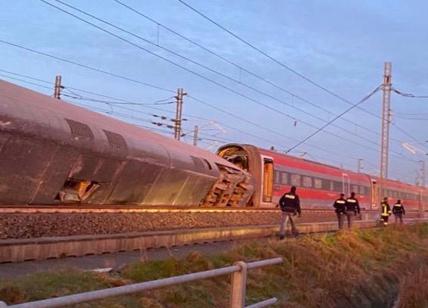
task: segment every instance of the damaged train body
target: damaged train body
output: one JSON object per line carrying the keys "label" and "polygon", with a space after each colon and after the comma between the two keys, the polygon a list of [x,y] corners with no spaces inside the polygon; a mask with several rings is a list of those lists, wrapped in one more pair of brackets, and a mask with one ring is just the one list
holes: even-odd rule
{"label": "damaged train body", "polygon": [[251,175],[233,164],[212,153],[171,139],[113,118],[99,114],[10,83],[0,80],[0,205],[32,204],[43,205],[68,204],[165,206],[245,206],[253,194],[254,186]]}

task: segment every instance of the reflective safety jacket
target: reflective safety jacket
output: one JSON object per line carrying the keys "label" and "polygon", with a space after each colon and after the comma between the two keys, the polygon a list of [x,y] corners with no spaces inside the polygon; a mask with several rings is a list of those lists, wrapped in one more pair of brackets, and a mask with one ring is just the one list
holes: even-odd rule
{"label": "reflective safety jacket", "polygon": [[394,205],[392,209],[392,213],[395,215],[399,215],[401,214],[405,215],[405,210],[403,204],[398,203],[394,204]]}
{"label": "reflective safety jacket", "polygon": [[359,214],[360,213],[360,209],[358,200],[355,198],[351,198],[351,197],[346,199],[346,211],[354,211],[354,212]]}
{"label": "reflective safety jacket", "polygon": [[301,214],[301,212],[299,196],[290,192],[288,192],[282,196],[279,202],[282,211],[289,213],[297,213]]}
{"label": "reflective safety jacket", "polygon": [[386,202],[382,201],[381,206],[381,211],[382,209],[381,216],[390,216],[391,214],[391,210],[389,204]]}
{"label": "reflective safety jacket", "polygon": [[346,200],[343,198],[339,198],[334,202],[333,207],[335,208],[335,212],[338,213],[345,213],[346,209]]}

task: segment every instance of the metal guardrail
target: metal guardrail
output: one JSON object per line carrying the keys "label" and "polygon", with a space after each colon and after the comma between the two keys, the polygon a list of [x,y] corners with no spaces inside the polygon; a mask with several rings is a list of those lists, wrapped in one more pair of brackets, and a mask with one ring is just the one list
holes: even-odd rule
{"label": "metal guardrail", "polygon": [[[188,274],[161,279],[139,283],[93,291],[42,300],[8,306],[5,302],[0,302],[0,308],[10,307],[19,308],[42,308],[59,307],[97,300],[103,299],[109,297],[125,295],[173,285],[226,275],[232,273],[231,281],[232,287],[229,308],[243,308],[245,304],[247,273],[248,269],[253,269],[271,265],[279,264],[283,262],[283,258],[273,258],[264,260],[247,263],[240,261],[231,266],[222,268]],[[248,308],[256,308],[265,307],[277,302],[277,298],[272,298],[245,307]]]}

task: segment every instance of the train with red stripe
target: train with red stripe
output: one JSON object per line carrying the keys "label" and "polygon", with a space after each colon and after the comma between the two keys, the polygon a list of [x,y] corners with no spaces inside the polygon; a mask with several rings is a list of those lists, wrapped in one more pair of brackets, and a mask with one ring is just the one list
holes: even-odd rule
{"label": "train with red stripe", "polygon": [[302,207],[308,209],[331,209],[332,204],[341,192],[348,196],[351,192],[355,192],[362,209],[372,210],[379,209],[380,197],[388,197],[391,203],[400,198],[409,210],[421,211],[428,207],[428,189],[392,180],[383,180],[382,188],[380,188],[380,179],[367,174],[350,171],[313,161],[288,155],[274,151],[262,149],[252,145],[240,144],[228,144],[221,147],[218,151],[218,155],[249,172],[254,178],[257,188],[251,201],[252,205],[256,207],[275,207],[280,197],[293,186],[298,187],[298,192],[300,196]]}
{"label": "train with red stripe", "polygon": [[293,185],[298,187],[303,209],[329,209],[339,193],[355,191],[363,209],[372,210],[378,207],[379,197],[388,196],[393,201],[400,198],[408,209],[422,211],[428,207],[428,189],[394,181],[383,181],[383,191],[379,191],[379,179],[366,174],[358,173],[256,147],[252,145],[232,144],[224,145],[215,154],[149,131],[135,125],[73,105],[16,85],[0,80],[0,205],[66,205],[70,206],[93,205],[116,205],[184,207],[245,207],[268,208],[275,207],[281,195]]}

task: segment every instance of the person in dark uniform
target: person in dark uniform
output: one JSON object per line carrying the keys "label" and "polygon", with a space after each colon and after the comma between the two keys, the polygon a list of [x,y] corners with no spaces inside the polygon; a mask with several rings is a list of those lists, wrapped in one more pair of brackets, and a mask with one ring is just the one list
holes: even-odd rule
{"label": "person in dark uniform", "polygon": [[352,228],[353,220],[355,215],[360,214],[360,208],[358,200],[355,197],[355,192],[351,192],[351,196],[350,197],[346,199],[346,209],[345,213],[347,218],[348,226],[348,228]]}
{"label": "person in dark uniform", "polygon": [[400,219],[400,224],[403,224],[403,215],[405,215],[405,210],[403,204],[402,205],[400,198],[394,205],[392,209],[392,213],[394,214],[395,222],[396,224]]}
{"label": "person in dark uniform", "polygon": [[390,206],[388,202],[388,197],[384,197],[384,198],[381,204],[381,218],[383,221],[383,225],[386,226],[388,225],[388,221],[390,214],[391,216],[391,211]]}
{"label": "person in dark uniform", "polygon": [[301,215],[301,210],[299,197],[296,193],[296,187],[292,186],[289,192],[286,193],[280,198],[279,203],[282,213],[281,212],[280,231],[280,239],[283,239],[285,236],[285,230],[289,221],[291,225],[291,230],[293,235],[296,236],[298,235],[298,231],[293,220],[293,216],[296,216],[297,213],[299,218]]}
{"label": "person in dark uniform", "polygon": [[334,202],[333,206],[335,209],[338,221],[338,227],[339,229],[343,229],[344,215],[345,217],[346,207],[346,200],[343,193],[341,193],[339,198]]}

